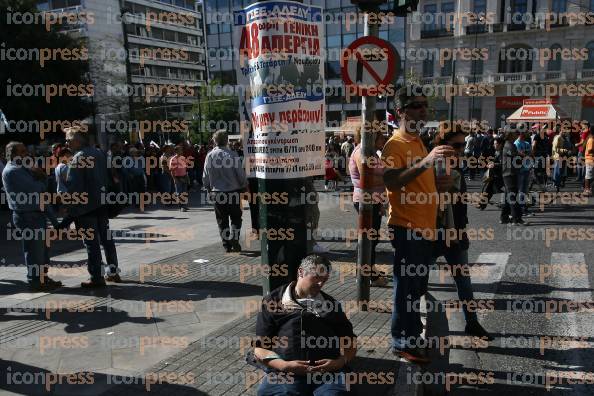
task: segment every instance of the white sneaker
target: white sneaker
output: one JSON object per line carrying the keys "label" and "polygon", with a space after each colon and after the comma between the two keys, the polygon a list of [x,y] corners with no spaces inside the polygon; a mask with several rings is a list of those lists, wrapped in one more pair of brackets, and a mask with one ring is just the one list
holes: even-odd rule
{"label": "white sneaker", "polygon": [[313,252],[316,253],[328,253],[330,250],[320,245],[316,242],[315,242],[313,246]]}

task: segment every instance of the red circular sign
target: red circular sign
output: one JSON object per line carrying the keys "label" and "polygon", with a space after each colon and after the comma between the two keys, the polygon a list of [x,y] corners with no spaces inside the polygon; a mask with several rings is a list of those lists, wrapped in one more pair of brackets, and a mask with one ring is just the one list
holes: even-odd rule
{"label": "red circular sign", "polygon": [[[364,96],[368,96],[368,90],[373,87],[386,86],[392,82],[400,62],[396,51],[390,43],[375,36],[366,36],[355,40],[343,51],[343,55],[341,59],[341,72],[344,83],[348,86],[356,86],[359,95]],[[384,72],[374,69],[372,63],[377,63],[377,60],[371,63],[369,59],[364,59],[365,51],[361,50],[363,46],[372,47],[371,56],[378,56],[378,51],[373,51],[373,47],[377,47],[380,52],[385,54],[386,58],[381,61],[387,62],[387,68]],[[363,69],[365,69],[374,82],[371,84],[364,85],[360,82],[354,82],[362,79]],[[349,62],[353,62],[357,63],[357,75],[353,76],[349,75]]]}

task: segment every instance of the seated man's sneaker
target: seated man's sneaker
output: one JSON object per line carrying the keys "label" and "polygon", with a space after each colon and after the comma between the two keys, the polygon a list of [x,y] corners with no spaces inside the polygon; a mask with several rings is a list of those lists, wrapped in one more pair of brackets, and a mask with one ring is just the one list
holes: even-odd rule
{"label": "seated man's sneaker", "polygon": [[81,287],[84,288],[102,288],[106,286],[106,283],[104,279],[102,277],[100,280],[94,281],[91,280],[87,281],[81,283]]}

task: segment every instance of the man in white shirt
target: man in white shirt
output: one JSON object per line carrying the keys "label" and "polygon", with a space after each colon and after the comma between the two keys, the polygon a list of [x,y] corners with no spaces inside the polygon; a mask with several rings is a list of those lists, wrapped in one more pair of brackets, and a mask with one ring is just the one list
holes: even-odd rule
{"label": "man in white shirt", "polygon": [[246,191],[248,183],[241,159],[236,152],[228,148],[228,136],[226,131],[220,130],[213,135],[213,139],[216,146],[206,157],[202,179],[204,188],[206,188],[214,202],[215,214],[224,248],[228,252],[241,252],[241,247],[239,240],[242,221],[241,192]]}

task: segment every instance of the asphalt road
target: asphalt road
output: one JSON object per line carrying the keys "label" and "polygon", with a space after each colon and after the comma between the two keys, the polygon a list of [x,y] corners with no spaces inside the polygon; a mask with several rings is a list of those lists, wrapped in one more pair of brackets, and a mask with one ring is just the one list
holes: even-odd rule
{"label": "asphalt road", "polygon": [[[429,326],[426,330],[426,339],[447,347],[431,349],[432,362],[419,377],[410,379],[423,383],[424,395],[450,395],[461,396],[481,394],[514,395],[594,395],[594,305],[593,301],[594,269],[594,200],[582,201],[566,193],[579,191],[576,184],[569,183],[562,196],[557,196],[557,201],[546,204],[543,211],[537,210],[534,216],[525,218],[531,223],[527,226],[511,226],[499,224],[499,209],[493,204],[483,211],[473,208],[469,209],[470,229],[483,230],[483,240],[471,241],[469,260],[473,263],[471,272],[479,320],[496,339],[490,343],[465,337],[464,330],[465,322],[457,304],[446,302],[457,299],[455,284],[447,272],[435,271],[431,273],[427,298]],[[470,192],[480,191],[478,183],[471,183]],[[491,202],[500,201],[497,195]]]}

